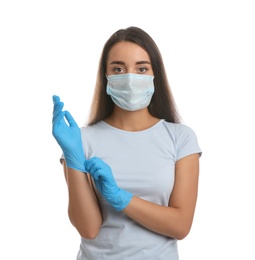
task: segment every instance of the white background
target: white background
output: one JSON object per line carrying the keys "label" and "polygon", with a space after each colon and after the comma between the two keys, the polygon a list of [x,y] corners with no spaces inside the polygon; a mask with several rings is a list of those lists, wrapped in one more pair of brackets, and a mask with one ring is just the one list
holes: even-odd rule
{"label": "white background", "polygon": [[0,105],[1,113],[0,158],[1,162],[0,195],[0,259],[24,259],[28,260],[75,259],[79,246],[79,235],[69,222],[67,215],[67,191],[61,167],[58,161],[61,151],[51,134],[52,94],[58,94],[81,127],[86,121],[92,97],[99,58],[103,45],[110,35],[118,29],[132,25],[141,27],[152,36],[160,48],[174,95],[184,122],[196,131],[202,151],[199,195],[195,217],[191,232],[184,240],[179,241],[180,260],[255,259],[254,244],[254,200],[255,196],[254,181],[255,168],[254,139],[255,128],[254,123],[255,51],[255,10],[251,1],[220,0],[208,1],[199,0],[187,1],[131,1],[96,0],[88,1],[45,0],[41,1],[15,1],[8,0],[0,2]]}

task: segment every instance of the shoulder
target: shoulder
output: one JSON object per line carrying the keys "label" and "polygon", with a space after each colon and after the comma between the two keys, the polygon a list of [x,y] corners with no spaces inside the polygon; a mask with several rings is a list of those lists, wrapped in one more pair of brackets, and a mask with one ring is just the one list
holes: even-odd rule
{"label": "shoulder", "polygon": [[199,146],[197,136],[195,132],[190,126],[183,124],[178,124],[166,122],[164,122],[164,124],[166,128],[171,135],[174,140],[177,156],[177,160],[182,158],[190,154],[197,153],[201,154],[202,152]]}
{"label": "shoulder", "polygon": [[101,121],[97,123],[92,125],[87,125],[80,128],[82,134],[85,134],[94,133],[103,129],[104,127],[103,121]]}
{"label": "shoulder", "polygon": [[177,138],[179,138],[183,136],[187,136],[191,135],[196,136],[196,135],[193,129],[189,126],[185,124],[179,123],[173,123],[165,121],[163,121],[163,124],[166,129],[173,135]]}

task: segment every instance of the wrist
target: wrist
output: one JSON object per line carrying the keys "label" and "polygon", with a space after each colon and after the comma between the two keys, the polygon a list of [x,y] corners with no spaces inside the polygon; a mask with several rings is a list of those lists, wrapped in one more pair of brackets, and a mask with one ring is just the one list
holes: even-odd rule
{"label": "wrist", "polygon": [[64,156],[65,158],[66,164],[68,168],[71,168],[78,171],[85,172],[86,172],[85,165],[86,161],[84,156],[84,158],[79,160],[71,158],[67,157],[69,156]]}
{"label": "wrist", "polygon": [[116,198],[114,202],[113,204],[112,202],[112,205],[117,211],[121,211],[127,207],[134,195],[131,193],[125,190],[121,189],[119,189],[119,193],[118,194],[115,198]]}
{"label": "wrist", "polygon": [[64,151],[63,152],[64,157],[66,161],[66,163],[68,167],[82,172],[86,172],[85,166],[86,162],[86,159],[84,155],[83,151],[77,151],[73,150],[72,153]]}

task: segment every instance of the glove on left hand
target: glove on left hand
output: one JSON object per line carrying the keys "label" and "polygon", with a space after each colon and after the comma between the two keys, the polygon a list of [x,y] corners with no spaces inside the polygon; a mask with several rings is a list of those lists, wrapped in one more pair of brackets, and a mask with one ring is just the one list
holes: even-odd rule
{"label": "glove on left hand", "polygon": [[[62,150],[68,167],[84,172],[85,172],[85,163],[86,161],[82,144],[80,129],[70,113],[67,111],[62,111],[64,104],[63,102],[60,102],[60,98],[57,96],[53,96],[53,100],[54,106],[52,123],[53,125],[52,129],[52,133],[54,137],[60,146]],[[68,123],[65,122],[65,117]]]}
{"label": "glove on left hand", "polygon": [[104,162],[104,161],[97,157],[94,157],[86,161],[86,169],[91,175],[94,181],[97,188],[106,200],[118,211],[120,211],[127,207],[133,196],[130,192],[120,189],[117,184],[112,174],[112,172],[110,166]]}

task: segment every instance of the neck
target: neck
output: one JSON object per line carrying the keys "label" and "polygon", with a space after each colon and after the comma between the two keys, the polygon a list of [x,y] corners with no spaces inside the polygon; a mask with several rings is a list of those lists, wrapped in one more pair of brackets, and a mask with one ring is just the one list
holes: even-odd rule
{"label": "neck", "polygon": [[152,116],[149,112],[147,108],[141,110],[135,111],[130,111],[124,110],[116,106],[111,116],[106,119],[105,122],[117,128],[128,131],[139,131],[147,129],[158,122],[160,120],[159,119]]}

